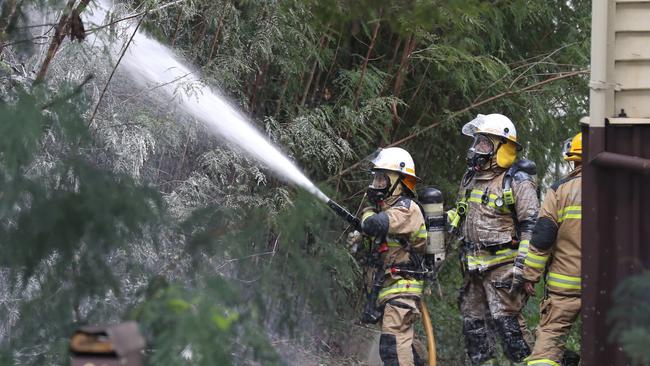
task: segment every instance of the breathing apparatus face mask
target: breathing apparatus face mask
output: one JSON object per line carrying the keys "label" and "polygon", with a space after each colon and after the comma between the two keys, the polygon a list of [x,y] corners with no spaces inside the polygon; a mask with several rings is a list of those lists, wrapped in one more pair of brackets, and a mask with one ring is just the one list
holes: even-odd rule
{"label": "breathing apparatus face mask", "polygon": [[467,153],[466,161],[469,168],[474,171],[478,171],[482,170],[484,166],[490,162],[496,151],[495,144],[489,136],[478,134],[474,136],[474,140]]}
{"label": "breathing apparatus face mask", "polygon": [[372,180],[370,184],[367,189],[367,194],[368,198],[371,203],[376,204],[384,200],[390,196],[391,184],[391,180],[389,175],[383,171],[377,170],[372,172]]}

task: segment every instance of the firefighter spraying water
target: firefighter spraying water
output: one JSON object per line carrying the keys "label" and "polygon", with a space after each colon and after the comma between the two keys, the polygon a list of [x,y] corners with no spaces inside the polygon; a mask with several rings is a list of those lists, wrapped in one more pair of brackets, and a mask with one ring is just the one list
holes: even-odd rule
{"label": "firefighter spraying water", "polygon": [[385,364],[414,365],[424,364],[414,345],[415,336],[413,327],[418,318],[422,316],[428,341],[428,365],[436,365],[435,341],[428,312],[423,297],[426,280],[435,278],[437,270],[445,257],[444,234],[445,221],[443,211],[442,193],[437,189],[428,187],[420,191],[421,203],[415,201],[417,177],[412,157],[405,149],[393,147],[379,150],[371,161],[372,178],[366,193],[371,205],[363,209],[360,219],[335,202],[328,200],[328,206],[349,223],[355,229],[347,237],[352,252],[369,268],[367,278],[372,280],[365,285],[367,301],[360,319],[362,323],[371,324],[379,323],[381,328],[379,351],[381,359]]}

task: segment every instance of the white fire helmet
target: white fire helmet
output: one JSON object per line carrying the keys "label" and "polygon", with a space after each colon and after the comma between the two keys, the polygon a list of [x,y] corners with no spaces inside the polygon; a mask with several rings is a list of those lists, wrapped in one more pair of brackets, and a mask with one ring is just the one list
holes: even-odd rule
{"label": "white fire helmet", "polygon": [[478,114],[476,118],[462,126],[462,133],[473,138],[477,134],[485,134],[504,138],[513,142],[517,146],[517,150],[521,150],[521,146],[517,141],[517,134],[515,126],[509,118],[501,114],[492,114],[486,115]]}
{"label": "white fire helmet", "polygon": [[379,149],[375,156],[371,161],[373,170],[378,169],[397,172],[409,176],[416,178],[415,167],[414,162],[410,154],[404,149],[396,147],[391,147],[389,148]]}
{"label": "white fire helmet", "polygon": [[[394,147],[379,149],[371,161],[372,165],[372,170],[381,170],[399,173],[399,174],[404,176],[402,181],[411,192],[415,192],[416,181],[419,179],[416,175],[414,162],[410,154],[405,149]],[[396,182],[390,181],[391,185]]]}

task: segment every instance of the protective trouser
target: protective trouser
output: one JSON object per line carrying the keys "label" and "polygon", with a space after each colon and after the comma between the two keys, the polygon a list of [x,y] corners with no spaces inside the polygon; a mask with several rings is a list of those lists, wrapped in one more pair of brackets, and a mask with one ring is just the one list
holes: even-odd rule
{"label": "protective trouser", "polygon": [[512,279],[512,265],[506,265],[481,273],[468,273],[465,278],[465,282],[460,295],[460,308],[463,319],[463,329],[466,350],[472,365],[484,365],[495,358],[494,332],[501,341],[507,357],[514,362],[522,362],[530,353],[530,348],[524,335],[527,330],[520,312],[527,300],[527,295],[521,290],[511,292]]}
{"label": "protective trouser", "polygon": [[544,366],[560,366],[563,358],[566,337],[572,325],[578,317],[581,305],[581,298],[578,296],[567,296],[549,293],[547,297],[543,300],[540,306],[541,319],[537,331],[537,337],[532,354],[527,359],[527,365]]}
{"label": "protective trouser", "polygon": [[380,339],[380,345],[379,350],[381,358],[385,366],[419,366],[424,364],[417,353],[413,345],[414,337],[414,332],[413,325],[420,315],[418,307],[418,300],[413,298],[400,298],[391,299],[385,304],[381,326],[382,333]]}

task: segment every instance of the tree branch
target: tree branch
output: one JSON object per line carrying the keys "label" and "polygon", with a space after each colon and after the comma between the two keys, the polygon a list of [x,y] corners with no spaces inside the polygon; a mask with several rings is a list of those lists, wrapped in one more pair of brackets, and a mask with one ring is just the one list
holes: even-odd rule
{"label": "tree branch", "polygon": [[34,84],[40,84],[44,79],[50,64],[66,35],[70,17],[74,8],[76,0],[69,0],[64,11],[63,11],[55,28],[55,33],[47,52],[44,60],[35,79]]}
{"label": "tree branch", "polygon": [[[589,69],[583,69],[566,73],[553,77],[514,91],[506,91],[480,101],[450,114],[448,118],[452,118],[455,116],[488,103],[502,98],[506,96],[518,94],[534,90],[538,90],[539,87],[556,81],[572,77],[583,74],[589,73]],[[442,123],[437,121],[409,135],[386,146],[384,148],[397,146],[415,138],[428,131],[440,125]],[[339,172],[338,174],[327,179],[328,182],[336,179],[358,167],[366,159],[364,159]]]}
{"label": "tree branch", "polygon": [[131,36],[125,46],[122,53],[119,58],[108,79],[102,91],[92,114],[89,122],[88,127],[89,129],[91,127],[98,110],[100,104],[114,75],[120,63],[127,51],[133,39],[137,33],[140,26],[145,18],[147,13],[146,13],[141,17],[136,26]]}
{"label": "tree branch", "polygon": [[52,100],[41,106],[41,109],[46,109],[50,107],[56,103],[67,100],[73,97],[81,92],[83,87],[94,78],[94,74],[88,74],[81,83],[74,88],[71,92],[62,96],[58,96],[52,99]]}

